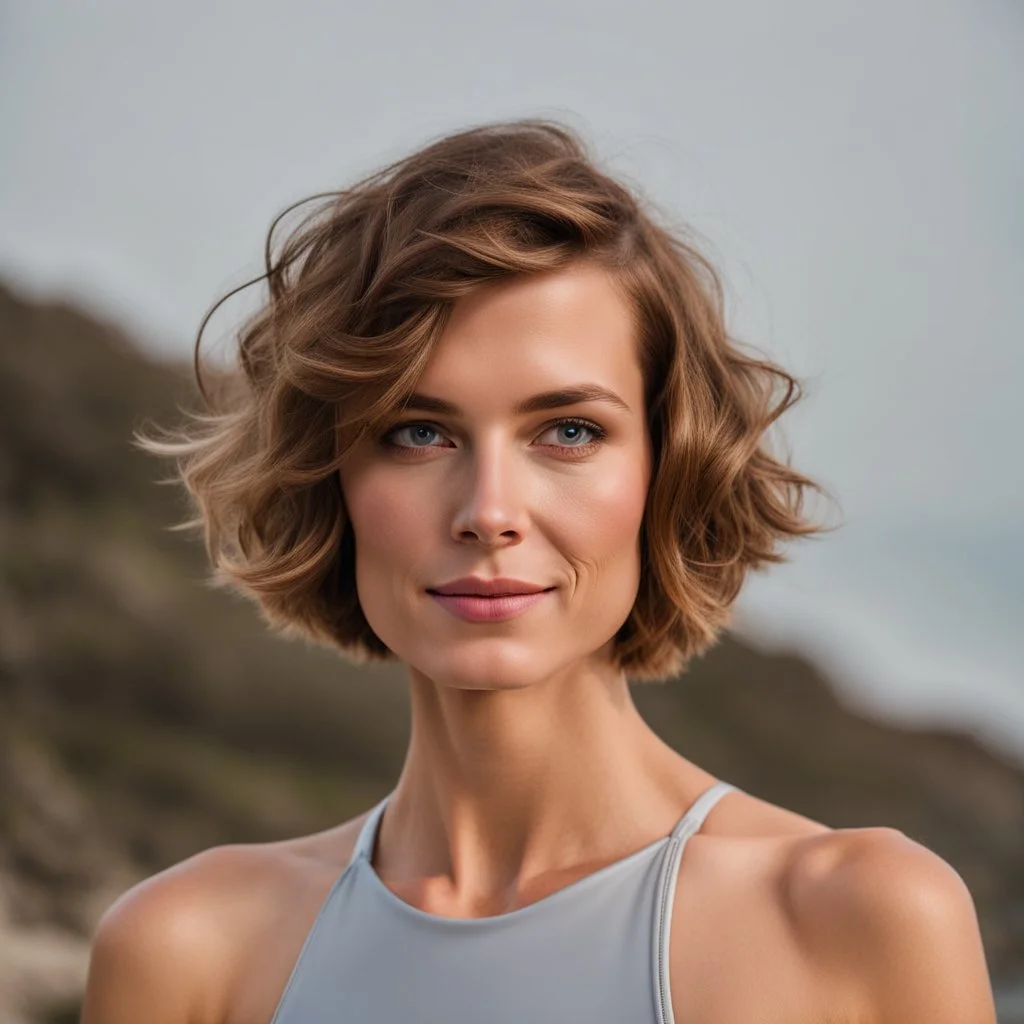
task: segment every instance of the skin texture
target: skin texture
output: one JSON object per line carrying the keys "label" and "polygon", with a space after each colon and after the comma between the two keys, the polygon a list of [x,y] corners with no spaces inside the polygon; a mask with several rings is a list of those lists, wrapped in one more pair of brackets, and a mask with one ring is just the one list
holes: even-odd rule
{"label": "skin texture", "polygon": [[[639,717],[624,678],[607,663],[611,637],[629,614],[639,581],[639,530],[652,466],[630,308],[610,277],[596,266],[579,265],[557,273],[508,281],[479,290],[459,303],[416,390],[461,406],[461,416],[405,412],[387,436],[398,449],[369,437],[343,468],[340,481],[356,539],[357,587],[370,626],[407,665],[414,718],[406,760],[380,828],[372,865],[394,894],[429,913],[460,918],[501,914],[533,902],[665,835],[713,777],[665,745]],[[961,878],[940,858],[891,828],[834,830],[738,791],[723,798],[688,844],[681,865],[670,933],[670,975],[676,1024],[800,1024],[804,1022],[990,1024],[996,1020],[973,904]],[[319,905],[349,857],[365,815],[323,833],[282,843],[223,847],[205,852],[135,887],[107,912],[96,935],[83,1024],[268,1022]],[[484,624],[460,621],[426,593],[426,588],[468,574],[516,577],[557,589],[516,619]],[[588,382],[613,390],[628,408],[597,402],[517,416],[513,407],[531,394]],[[594,422],[608,435],[594,446],[590,430],[554,422],[569,415]]]}

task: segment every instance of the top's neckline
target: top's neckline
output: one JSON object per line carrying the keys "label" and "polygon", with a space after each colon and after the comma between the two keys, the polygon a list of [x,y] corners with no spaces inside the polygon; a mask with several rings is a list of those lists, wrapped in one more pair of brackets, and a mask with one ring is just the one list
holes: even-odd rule
{"label": "top's neckline", "polygon": [[423,910],[402,899],[382,881],[368,856],[363,855],[356,862],[357,867],[366,873],[372,885],[386,901],[399,911],[421,921],[454,928],[479,928],[502,925],[535,913],[539,913],[545,908],[598,881],[667,845],[671,840],[672,836],[664,836],[643,847],[584,876],[532,902],[504,913],[477,917],[454,917],[436,914]]}
{"label": "top's neckline", "polygon": [[397,910],[421,921],[454,928],[478,928],[505,924],[541,910],[650,855],[672,842],[682,842],[700,828],[706,815],[722,796],[737,788],[719,780],[698,796],[679,820],[670,833],[526,905],[501,914],[465,918],[434,914],[416,907],[402,899],[383,882],[372,863],[380,822],[391,794],[383,798],[371,812],[360,833],[351,866],[361,868],[368,876],[372,885],[387,902]]}

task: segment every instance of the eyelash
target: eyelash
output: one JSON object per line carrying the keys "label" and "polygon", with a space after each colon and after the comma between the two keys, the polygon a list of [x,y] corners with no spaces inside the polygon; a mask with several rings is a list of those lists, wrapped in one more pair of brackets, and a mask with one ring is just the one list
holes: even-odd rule
{"label": "eyelash", "polygon": [[[544,431],[566,425],[583,427],[593,434],[594,440],[581,445],[569,446],[562,445],[546,446],[560,448],[573,453],[572,457],[578,457],[579,453],[589,454],[602,445],[607,436],[607,430],[588,420],[580,418],[563,418],[547,425]],[[428,445],[419,446],[399,445],[388,440],[391,436],[401,430],[413,427],[426,427],[438,433],[444,433],[435,424],[424,421],[412,421],[392,426],[380,439],[381,443],[389,449],[403,452],[428,449],[438,446]]]}

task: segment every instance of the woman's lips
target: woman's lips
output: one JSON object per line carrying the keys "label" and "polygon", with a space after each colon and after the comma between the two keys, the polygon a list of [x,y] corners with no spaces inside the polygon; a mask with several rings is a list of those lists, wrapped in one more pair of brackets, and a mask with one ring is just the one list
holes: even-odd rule
{"label": "woman's lips", "polygon": [[485,622],[503,620],[517,616],[545,598],[555,588],[550,588],[536,593],[493,596],[461,595],[446,595],[429,592],[431,596],[450,612],[463,620],[477,622]]}

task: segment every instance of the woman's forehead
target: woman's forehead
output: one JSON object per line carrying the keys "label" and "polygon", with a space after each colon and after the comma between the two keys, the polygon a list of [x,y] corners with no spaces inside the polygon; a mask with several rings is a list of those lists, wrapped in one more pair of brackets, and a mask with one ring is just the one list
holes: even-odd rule
{"label": "woman's forehead", "polygon": [[605,320],[629,322],[632,318],[632,307],[610,271],[592,261],[576,261],[560,269],[534,274],[515,275],[480,285],[455,302],[443,335],[456,335],[485,326],[492,328],[502,323],[535,327],[547,325],[564,329],[573,321],[590,329]]}
{"label": "woman's forehead", "polygon": [[598,392],[610,392],[628,412],[644,389],[637,357],[636,328],[630,304],[603,268],[575,266],[554,272],[520,277],[481,288],[457,302],[414,391],[444,400],[452,407],[482,395],[505,395],[510,406],[524,406],[533,400],[536,409],[540,393],[591,386],[591,397],[603,401]]}

